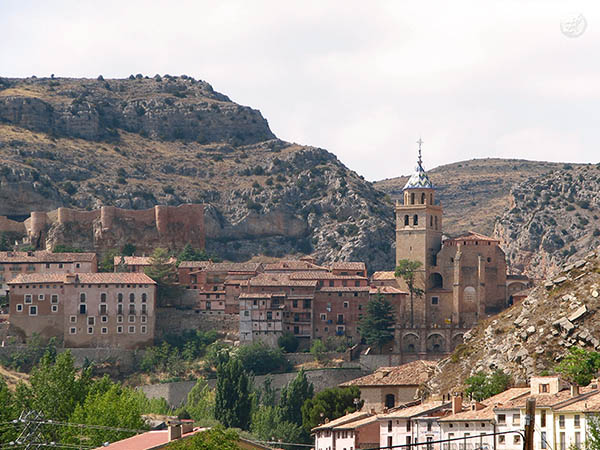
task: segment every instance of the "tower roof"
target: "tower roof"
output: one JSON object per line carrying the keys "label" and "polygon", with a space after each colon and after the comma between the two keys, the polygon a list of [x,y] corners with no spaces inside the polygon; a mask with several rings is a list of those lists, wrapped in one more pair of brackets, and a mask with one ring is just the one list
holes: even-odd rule
{"label": "tower roof", "polygon": [[417,165],[414,172],[409,179],[402,190],[411,189],[433,189],[434,187],[422,165],[421,150],[421,145],[423,142],[420,138],[417,142],[419,145],[419,156],[417,161]]}

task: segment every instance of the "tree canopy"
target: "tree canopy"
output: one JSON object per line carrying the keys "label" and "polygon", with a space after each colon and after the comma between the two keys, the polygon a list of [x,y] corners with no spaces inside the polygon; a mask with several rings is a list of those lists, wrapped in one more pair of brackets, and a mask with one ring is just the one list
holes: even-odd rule
{"label": "tree canopy", "polygon": [[157,283],[157,291],[158,303],[162,306],[166,305],[169,300],[177,296],[179,292],[179,288],[177,284],[177,268],[167,250],[163,248],[156,248],[150,257],[150,265],[145,269],[145,273]]}
{"label": "tree canopy", "polygon": [[587,386],[596,375],[600,367],[600,353],[577,347],[571,347],[568,353],[559,364],[555,368],[556,372],[562,375],[567,380],[582,386]]}
{"label": "tree canopy", "polygon": [[500,393],[506,390],[510,384],[511,380],[509,375],[505,374],[502,370],[497,370],[492,373],[488,374],[484,372],[479,372],[472,376],[466,379],[465,383],[467,386],[466,393],[472,396],[473,400],[480,401]]}
{"label": "tree canopy", "polygon": [[217,377],[215,407],[215,418],[227,428],[240,428],[245,430],[249,429],[252,402],[250,396],[250,382],[248,376],[244,370],[241,361],[237,358],[230,358],[227,362],[220,364],[217,370]]}
{"label": "tree canopy", "polygon": [[421,261],[416,261],[405,259],[403,259],[398,261],[395,271],[395,277],[401,277],[406,282],[410,295],[410,322],[412,327],[414,324],[414,296],[421,297],[425,291],[415,285],[416,274],[422,265]]}
{"label": "tree canopy", "polygon": [[339,388],[341,387],[326,389],[316,394],[313,398],[306,400],[301,409],[303,426],[306,432],[309,433],[311,429],[323,422],[325,418],[332,420],[336,419],[348,413],[356,411],[357,407],[362,407],[362,402],[355,403],[355,400],[360,398],[360,392],[359,388],[355,386]]}
{"label": "tree canopy", "polygon": [[393,340],[394,336],[394,330],[395,320],[393,306],[390,301],[385,298],[380,294],[367,302],[366,314],[359,323],[359,331],[362,337],[368,345],[373,345],[378,347],[380,351],[385,344]]}

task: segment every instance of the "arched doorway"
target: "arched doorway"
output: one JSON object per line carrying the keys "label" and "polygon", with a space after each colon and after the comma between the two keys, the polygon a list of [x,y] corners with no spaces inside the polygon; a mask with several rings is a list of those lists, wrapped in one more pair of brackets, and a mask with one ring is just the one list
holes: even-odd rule
{"label": "arched doorway", "polygon": [[419,351],[419,337],[415,334],[410,333],[406,335],[402,338],[402,351],[408,353],[415,353]]}
{"label": "arched doorway", "polygon": [[435,333],[428,336],[426,344],[427,348],[427,352],[432,353],[441,353],[445,352],[445,340],[442,335]]}
{"label": "arched doorway", "polygon": [[443,278],[441,274],[436,272],[437,273],[431,273],[430,278],[429,276],[430,282],[430,288],[433,289],[439,288],[439,289],[443,288]]}

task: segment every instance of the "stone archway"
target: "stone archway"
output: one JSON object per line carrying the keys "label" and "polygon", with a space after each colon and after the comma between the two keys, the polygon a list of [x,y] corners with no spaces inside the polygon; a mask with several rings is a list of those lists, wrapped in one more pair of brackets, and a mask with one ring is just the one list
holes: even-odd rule
{"label": "stone archway", "polygon": [[439,289],[443,288],[443,278],[441,274],[436,272],[432,273],[431,272],[429,279],[429,283],[430,289]]}
{"label": "stone archway", "polygon": [[426,346],[428,353],[443,353],[446,351],[445,338],[440,334],[436,333],[432,333],[427,337]]}
{"label": "stone archway", "polygon": [[452,347],[450,350],[450,351],[454,350],[457,346],[463,344],[464,342],[464,335],[461,333],[455,334],[457,335],[452,336],[451,343]]}
{"label": "stone archway", "polygon": [[420,342],[419,336],[413,333],[408,333],[402,337],[402,341],[401,346],[403,352],[410,353],[417,353],[419,350],[419,340]]}

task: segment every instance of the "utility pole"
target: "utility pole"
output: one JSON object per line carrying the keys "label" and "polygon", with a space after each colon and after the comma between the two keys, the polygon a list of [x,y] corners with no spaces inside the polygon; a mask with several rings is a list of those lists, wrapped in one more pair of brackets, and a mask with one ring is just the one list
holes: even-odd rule
{"label": "utility pole", "polygon": [[535,398],[528,398],[526,404],[525,427],[525,435],[523,445],[523,450],[534,450],[533,442],[534,438],[535,416],[536,401]]}

